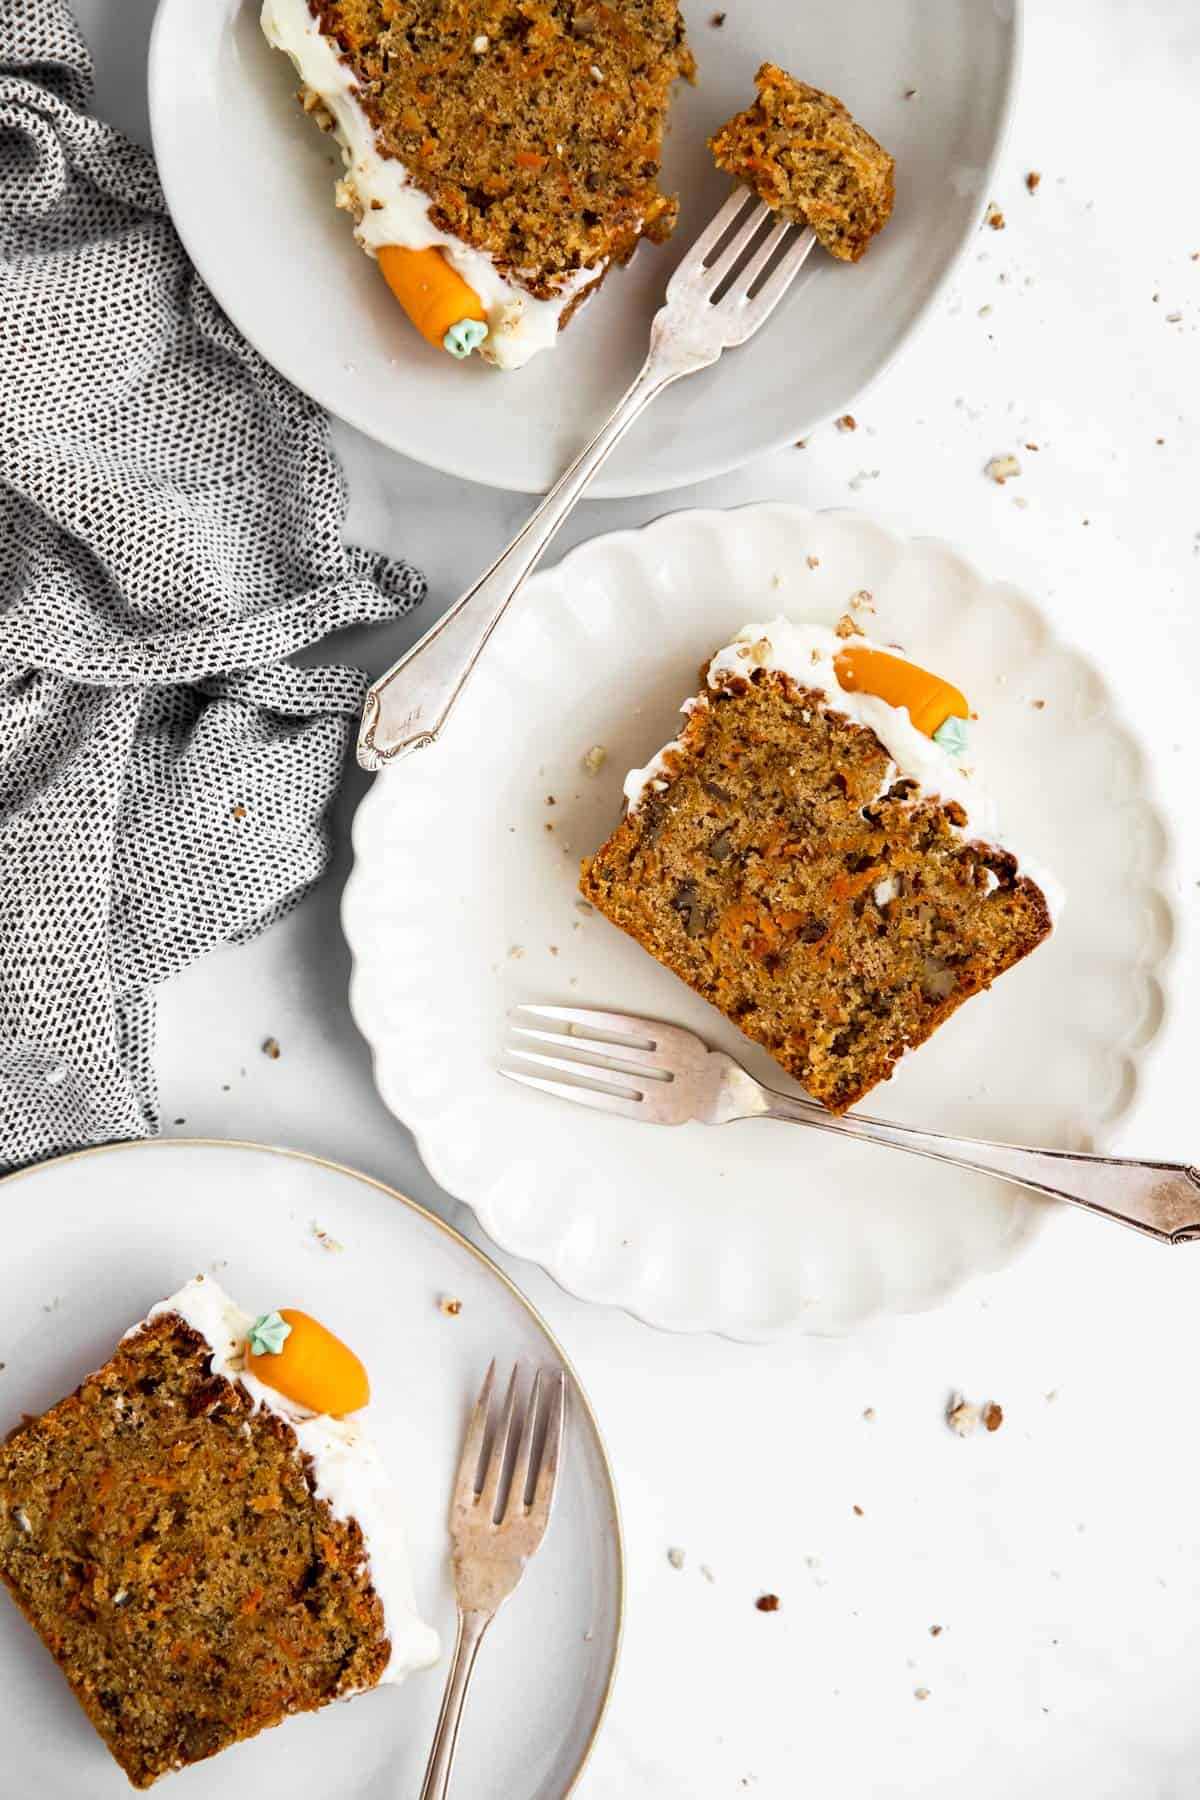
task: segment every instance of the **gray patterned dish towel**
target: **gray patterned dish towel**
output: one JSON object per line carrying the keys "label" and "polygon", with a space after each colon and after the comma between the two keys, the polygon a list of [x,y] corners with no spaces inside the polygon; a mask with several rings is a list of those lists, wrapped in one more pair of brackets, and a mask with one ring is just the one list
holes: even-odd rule
{"label": "gray patterned dish towel", "polygon": [[424,582],[412,568],[342,545],[345,494],[323,414],[278,376],[236,333],[194,273],[173,231],[150,156],[86,113],[92,84],[89,55],[63,0],[0,0],[0,1169],[72,1148],[156,1131],[152,987],[219,943],[250,938],[297,901],[327,863],[323,816],[334,791],[367,678],[349,667],[291,667],[285,658],[341,626],[398,616],[420,600]]}

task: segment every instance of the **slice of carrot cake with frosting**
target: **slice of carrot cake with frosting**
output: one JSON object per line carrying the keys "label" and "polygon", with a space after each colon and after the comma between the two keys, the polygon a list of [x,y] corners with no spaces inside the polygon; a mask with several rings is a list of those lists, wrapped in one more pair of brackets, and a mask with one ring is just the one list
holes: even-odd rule
{"label": "slice of carrot cake with frosting", "polygon": [[661,242],[673,230],[678,202],[659,191],[658,179],[670,91],[676,78],[693,72],[676,0],[263,0],[261,22],[269,42],[289,55],[300,75],[302,103],[341,143],[345,165],[336,200],[356,218],[356,235],[422,334],[460,359],[476,348],[498,368],[515,369],[555,342],[559,330],[614,265],[627,262],[642,238]]}
{"label": "slice of carrot cake with frosting", "polygon": [[710,660],[680,736],[626,781],[627,814],[584,867],[581,891],[591,903],[758,1042],[831,1112],[842,1113],[891,1072],[902,1054],[922,1042],[961,1004],[1034,949],[1050,932],[1059,894],[1052,878],[1018,855],[999,833],[994,807],[961,763],[970,708],[959,690],[864,636],[779,619],[746,627]]}
{"label": "slice of carrot cake with frosting", "polygon": [[399,1501],[376,1453],[353,1418],[370,1396],[365,1371],[355,1355],[318,1322],[298,1310],[246,1315],[210,1279],[196,1278],[127,1333],[108,1362],[44,1415],[24,1421],[0,1447],[0,1578],[54,1656],[86,1714],[133,1785],[139,1788],[298,1713],[402,1678],[438,1659],[438,1636],[416,1615]]}

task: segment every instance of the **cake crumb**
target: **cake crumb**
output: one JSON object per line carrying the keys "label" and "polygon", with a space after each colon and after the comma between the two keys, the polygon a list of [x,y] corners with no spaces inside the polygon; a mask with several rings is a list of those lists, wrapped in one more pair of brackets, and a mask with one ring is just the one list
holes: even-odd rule
{"label": "cake crumb", "polygon": [[338,1254],[343,1252],[345,1247],[343,1243],[322,1227],[314,1220],[311,1226],[311,1233],[323,1249],[332,1254]]}
{"label": "cake crumb", "polygon": [[808,438],[802,438],[795,441],[794,447],[802,449],[806,449],[808,446]]}
{"label": "cake crumb", "polygon": [[772,1613],[780,1610],[781,1602],[779,1596],[773,1593],[766,1593],[759,1596],[755,1602],[756,1609],[765,1613]]}
{"label": "cake crumb", "polygon": [[863,1411],[862,1416],[865,1422],[874,1422],[876,1418],[876,1409],[872,1406],[867,1406]]}
{"label": "cake crumb", "polygon": [[592,775],[597,774],[607,759],[607,751],[605,747],[600,745],[593,745],[584,755],[582,759],[585,770]]}
{"label": "cake crumb", "polygon": [[852,1508],[854,1515],[860,1518],[864,1516],[864,1510],[860,1504],[854,1504]]}
{"label": "cake crumb", "polygon": [[911,100],[918,96],[919,90],[916,86],[905,89],[904,98],[907,100]]}
{"label": "cake crumb", "polygon": [[554,806],[556,803],[556,797],[552,794],[548,794],[545,799],[545,804],[548,806]]}
{"label": "cake crumb", "polygon": [[676,1570],[681,1570],[685,1563],[685,1552],[680,1548],[672,1546],[667,1549],[667,1559],[670,1566]]}
{"label": "cake crumb", "polygon": [[509,960],[519,960],[523,959],[526,953],[524,947],[525,946],[515,943],[508,948],[507,956]]}
{"label": "cake crumb", "polygon": [[281,1048],[277,1039],[270,1036],[263,1041],[261,1048],[262,1052],[269,1060],[279,1060],[281,1055]]}
{"label": "cake crumb", "polygon": [[462,1302],[459,1298],[443,1295],[439,1298],[438,1305],[439,1310],[444,1316],[457,1317],[462,1313]]}
{"label": "cake crumb", "polygon": [[806,557],[806,562],[807,566],[810,570],[814,570],[820,566],[820,558],[811,554]]}
{"label": "cake crumb", "polygon": [[920,1686],[914,1689],[914,1697],[919,1701],[924,1701],[930,1697],[930,1689],[924,1686]]}
{"label": "cake crumb", "polygon": [[711,1584],[715,1584],[715,1576],[711,1568],[704,1563],[699,1566],[699,1572],[704,1579]]}
{"label": "cake crumb", "polygon": [[857,421],[854,415],[847,413],[837,418],[836,423],[837,428],[843,432],[852,432],[857,430]]}
{"label": "cake crumb", "polygon": [[986,224],[994,231],[1006,229],[1006,220],[1004,214],[994,202],[989,204],[985,219]]}
{"label": "cake crumb", "polygon": [[1029,171],[1025,177],[1025,184],[1028,191],[1031,195],[1035,193],[1040,185],[1042,178],[1041,173],[1037,171]]}
{"label": "cake crumb", "polygon": [[1031,702],[1031,706],[1037,710],[1041,710],[1045,708],[1047,702],[1043,699],[1033,699]]}
{"label": "cake crumb", "polygon": [[1018,459],[1012,452],[991,457],[985,468],[985,474],[999,485],[1004,485],[1007,480],[1021,475],[1022,469]]}
{"label": "cake crumb", "polygon": [[982,1421],[987,1432],[993,1433],[999,1429],[1003,1422],[1003,1411],[1000,1405],[994,1402],[990,1402],[983,1408]]}
{"label": "cake crumb", "polygon": [[243,804],[239,803],[232,806],[230,815],[234,821],[239,822],[248,816],[248,810]]}
{"label": "cake crumb", "polygon": [[[861,628],[848,612],[839,618],[834,627],[835,635],[839,638],[844,640],[854,636],[864,636]],[[814,661],[818,660],[814,655]]]}
{"label": "cake crumb", "polygon": [[969,1402],[961,1395],[954,1394],[946,1410],[947,1425],[961,1438],[969,1437],[976,1432],[981,1421],[981,1409],[973,1403]]}
{"label": "cake crumb", "polygon": [[712,27],[718,29],[722,28],[726,21],[727,13],[723,11],[719,11],[712,14],[709,22]]}
{"label": "cake crumb", "polygon": [[941,1635],[944,1629],[942,1625],[938,1624],[934,1624],[929,1627],[929,1634],[935,1638]]}

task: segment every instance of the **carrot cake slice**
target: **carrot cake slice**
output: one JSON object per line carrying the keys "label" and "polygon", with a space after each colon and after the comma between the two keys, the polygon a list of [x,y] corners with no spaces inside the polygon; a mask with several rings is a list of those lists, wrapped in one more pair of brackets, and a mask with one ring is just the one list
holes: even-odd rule
{"label": "carrot cake slice", "polygon": [[350,1417],[369,1397],[363,1366],[339,1340],[303,1312],[245,1315],[212,1280],[196,1278],[127,1333],[107,1364],[44,1415],[24,1421],[0,1447],[0,1577],[56,1660],[91,1722],[135,1788],[204,1758],[293,1714],[391,1682],[438,1659],[438,1638],[416,1614],[397,1496],[369,1442]]}
{"label": "carrot cake slice", "polygon": [[261,22],[269,42],[290,56],[300,77],[303,104],[341,143],[346,172],[337,185],[337,203],[354,214],[360,247],[373,257],[421,334],[461,358],[476,348],[498,368],[515,369],[555,342],[559,330],[612,266],[626,262],[642,238],[661,242],[674,228],[678,201],[658,190],[662,140],[673,81],[694,72],[676,0],[263,0]]}
{"label": "carrot cake slice", "polygon": [[962,1004],[1035,948],[1050,933],[1058,892],[1052,878],[1021,859],[999,834],[994,808],[961,764],[969,708],[957,689],[859,634],[780,619],[747,626],[709,661],[680,736],[626,781],[627,814],[604,845],[584,864],[581,891],[592,904],[759,1043],[823,1105],[839,1114],[858,1101]]}
{"label": "carrot cake slice", "polygon": [[840,260],[857,261],[892,214],[894,197],[894,159],[857,123],[840,100],[797,79],[771,63],[764,63],[756,74],[757,98],[749,108],[728,121],[708,142],[718,166],[747,183],[767,205],[797,223],[810,225],[823,247]]}

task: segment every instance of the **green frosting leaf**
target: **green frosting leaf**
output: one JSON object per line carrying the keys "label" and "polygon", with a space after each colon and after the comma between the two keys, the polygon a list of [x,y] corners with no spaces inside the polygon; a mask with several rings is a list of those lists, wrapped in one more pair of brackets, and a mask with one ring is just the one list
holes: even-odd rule
{"label": "green frosting leaf", "polygon": [[464,360],[487,339],[489,327],[485,321],[473,319],[464,319],[451,326],[443,337],[443,346],[455,359]]}
{"label": "green frosting leaf", "polygon": [[965,754],[968,746],[967,721],[955,715],[950,715],[933,735],[933,741],[937,743],[953,757],[960,758]]}
{"label": "green frosting leaf", "polygon": [[293,1328],[277,1311],[261,1315],[255,1320],[248,1334],[248,1342],[251,1352],[256,1356],[281,1353],[285,1342]]}

